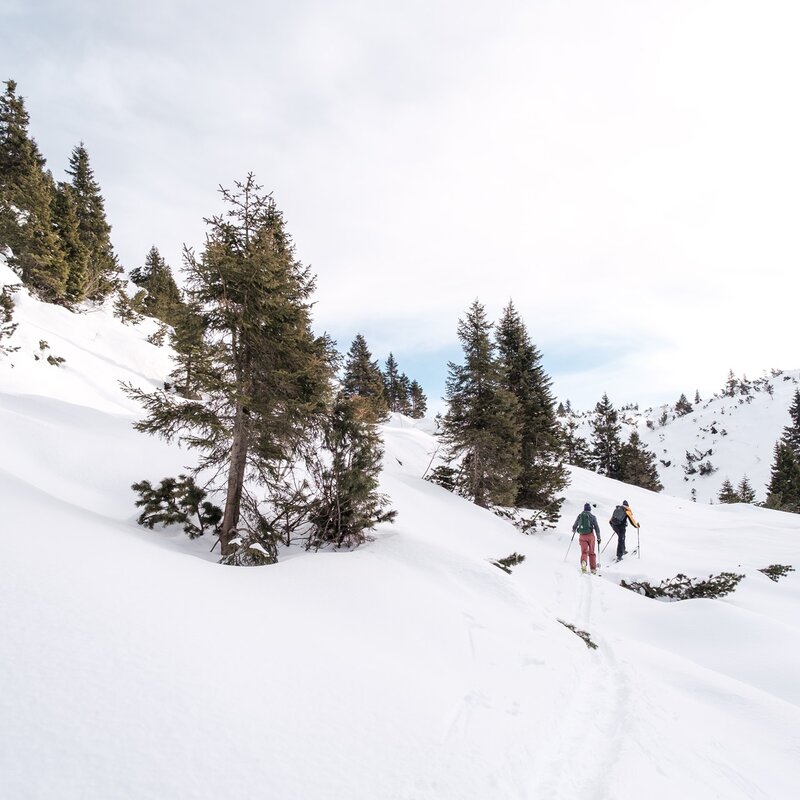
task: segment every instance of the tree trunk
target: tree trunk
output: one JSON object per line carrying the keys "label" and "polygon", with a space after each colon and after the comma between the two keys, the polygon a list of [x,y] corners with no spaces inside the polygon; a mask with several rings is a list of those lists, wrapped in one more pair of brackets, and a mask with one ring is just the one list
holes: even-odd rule
{"label": "tree trunk", "polygon": [[230,544],[231,539],[235,537],[235,530],[238,525],[249,441],[249,413],[241,402],[237,402],[233,433],[225,510],[223,518],[222,529],[220,536],[221,552],[223,558],[231,554],[233,550]]}

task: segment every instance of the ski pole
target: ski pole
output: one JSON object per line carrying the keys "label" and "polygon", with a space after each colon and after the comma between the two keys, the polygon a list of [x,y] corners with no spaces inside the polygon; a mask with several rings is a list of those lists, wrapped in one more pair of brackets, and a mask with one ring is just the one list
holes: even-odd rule
{"label": "ski pole", "polygon": [[616,535],[616,531],[612,529],[612,537],[609,538],[606,543],[603,547],[601,551],[601,555],[602,554],[610,542],[612,538]]}
{"label": "ski pole", "polygon": [[640,536],[640,529],[641,525],[637,526],[637,558],[641,558]]}
{"label": "ski pole", "polygon": [[568,548],[564,558],[564,562],[566,562],[571,545],[575,535],[575,531],[573,531],[572,534]]}

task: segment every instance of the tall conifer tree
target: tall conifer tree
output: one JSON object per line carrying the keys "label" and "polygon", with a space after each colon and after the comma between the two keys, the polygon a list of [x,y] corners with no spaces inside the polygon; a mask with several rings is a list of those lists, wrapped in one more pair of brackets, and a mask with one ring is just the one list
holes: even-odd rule
{"label": "tall conifer tree", "polygon": [[777,441],[774,450],[774,457],[765,505],[769,508],[796,513],[800,513],[800,461],[790,446],[783,441]]}
{"label": "tall conifer tree", "polygon": [[143,267],[133,270],[130,276],[132,281],[144,289],[147,293],[142,302],[143,312],[173,326],[177,325],[182,318],[183,311],[182,307],[183,303],[181,295],[170,268],[160,254],[157,248],[153,245],[147,255]]}
{"label": "tall conifer tree", "polygon": [[796,391],[789,411],[791,423],[784,428],[781,439],[776,443],[770,481],[767,487],[766,507],[800,513],[800,391]]}
{"label": "tall conifer tree", "polygon": [[648,450],[641,440],[637,431],[632,431],[628,441],[621,446],[619,461],[619,480],[643,488],[658,492],[663,489],[656,465],[656,457],[654,453]]}
{"label": "tall conifer tree", "polygon": [[364,418],[376,421],[384,418],[389,409],[383,375],[377,361],[373,358],[363,334],[357,334],[346,356],[342,384],[343,397],[352,398],[358,414]]}
{"label": "tall conifer tree", "polygon": [[789,411],[791,423],[783,429],[782,441],[790,447],[800,460],[800,390],[796,390]]}
{"label": "tall conifer tree", "polygon": [[597,473],[614,479],[620,479],[621,426],[618,420],[618,414],[605,392],[602,399],[597,403],[591,425],[593,433],[592,442],[592,456]]}
{"label": "tall conifer tree", "polygon": [[[313,337],[310,325],[310,297],[315,284],[309,270],[298,262],[282,216],[270,195],[263,195],[252,174],[232,190],[221,189],[227,213],[206,219],[208,230],[204,252],[199,258],[191,249],[184,250],[189,299],[202,311],[207,341],[213,342],[213,371],[200,388],[201,399],[185,402],[164,391],[147,394],[129,387],[130,394],[142,400],[149,415],[135,427],[170,439],[177,435],[189,446],[203,450],[200,468],[209,467],[226,472],[225,503],[220,537],[223,559],[236,558],[236,548],[232,541],[239,531],[246,475],[262,476],[307,438],[311,422],[318,424],[328,401],[331,375],[331,356],[328,339]],[[252,522],[244,521],[251,531],[267,530],[261,517]]]}
{"label": "tall conifer tree", "polygon": [[89,275],[86,288],[86,295],[91,299],[100,299],[105,297],[114,289],[119,269],[110,238],[111,228],[106,219],[104,200],[90,164],[88,152],[82,142],[73,149],[66,172],[71,178],[71,185],[75,201],[81,240],[88,254],[89,266]]}
{"label": "tall conifer tree", "polygon": [[541,354],[531,341],[527,329],[510,301],[504,310],[496,331],[497,352],[501,370],[503,387],[517,399],[517,418],[520,431],[521,466],[516,497],[517,506],[544,512],[549,519],[557,517],[562,499],[556,495],[568,485],[568,476],[562,462],[563,452],[562,436],[556,416],[550,381],[541,364]]}
{"label": "tall conifer tree", "polygon": [[55,229],[59,236],[63,247],[68,270],[65,292],[66,298],[71,301],[78,301],[84,297],[89,278],[89,254],[81,238],[76,203],[72,189],[69,184],[62,182],[56,188],[53,210],[53,217]]}
{"label": "tall conifer tree", "polygon": [[423,418],[427,411],[427,399],[420,384],[416,380],[412,380],[410,388],[411,417],[417,419]]}
{"label": "tall conifer tree", "polygon": [[464,364],[450,363],[446,389],[447,411],[442,422],[442,435],[450,461],[459,460],[459,470],[456,480],[457,489],[480,506],[513,505],[516,499],[521,463],[520,430],[516,398],[503,386],[504,380],[491,337],[492,326],[487,319],[484,307],[476,300],[458,326],[458,335],[464,355]]}

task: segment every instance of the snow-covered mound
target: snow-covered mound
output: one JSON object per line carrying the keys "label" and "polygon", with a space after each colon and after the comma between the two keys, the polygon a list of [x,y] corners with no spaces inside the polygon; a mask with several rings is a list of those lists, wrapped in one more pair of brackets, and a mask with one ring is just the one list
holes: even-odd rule
{"label": "snow-covered mound", "polygon": [[[17,293],[15,353],[0,356],[0,506],[3,510],[0,558],[0,797],[63,800],[269,797],[284,800],[507,800],[511,798],[790,798],[796,793],[800,718],[800,621],[800,517],[744,506],[709,506],[629,487],[574,469],[560,529],[528,538],[498,518],[421,479],[436,446],[429,424],[395,416],[384,428],[386,452],[383,486],[399,513],[396,523],[379,528],[373,541],[354,552],[290,553],[277,565],[261,568],[221,568],[208,552],[212,542],[137,527],[130,483],[176,474],[191,456],[131,430],[137,412],[117,387],[120,379],[158,385],[170,369],[166,352],[146,343],[146,328],[123,326],[104,309],[76,315]],[[585,500],[594,502],[605,535],[609,512],[624,497],[641,523],[641,555],[613,565],[604,553],[602,577],[581,576],[569,526]],[[620,577],[658,581],[680,572],[699,577],[725,570],[747,575],[735,593],[723,599],[661,603],[618,587]],[[775,584],[757,570],[773,563],[794,564],[799,570]],[[41,337],[66,361],[58,367],[36,359]],[[509,576],[490,562],[514,552],[527,557]],[[559,619],[588,632],[598,648],[593,651]]]}

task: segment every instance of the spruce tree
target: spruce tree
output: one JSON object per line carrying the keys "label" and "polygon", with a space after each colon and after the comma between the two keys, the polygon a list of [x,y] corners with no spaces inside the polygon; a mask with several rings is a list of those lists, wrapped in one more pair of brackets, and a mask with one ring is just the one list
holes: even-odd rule
{"label": "spruce tree", "polygon": [[739,484],[736,491],[740,502],[745,503],[753,503],[755,500],[755,492],[750,483],[746,475],[744,475]]}
{"label": "spruce tree", "polygon": [[386,400],[389,411],[396,412],[400,410],[399,401],[399,388],[400,374],[396,360],[391,352],[390,352],[385,365],[385,369],[383,373]]}
{"label": "spruce tree", "polygon": [[797,458],[800,459],[800,390],[796,390],[794,395],[792,404],[789,410],[791,424],[785,427],[781,438],[783,442],[791,448]]}
{"label": "spruce tree", "polygon": [[520,431],[517,400],[503,385],[504,379],[491,337],[492,324],[487,320],[484,307],[476,300],[458,326],[458,335],[464,355],[464,364],[450,362],[446,388],[447,412],[442,421],[442,439],[446,446],[448,463],[458,460],[459,471],[456,484],[459,491],[480,506],[513,505],[516,499],[521,463]]}
{"label": "spruce tree", "polygon": [[641,440],[637,431],[632,431],[628,441],[621,446],[619,461],[620,468],[619,479],[626,483],[653,491],[658,492],[663,489],[656,465],[656,457],[654,453],[648,450]]}
{"label": "spruce tree", "polygon": [[9,79],[5,84],[6,90],[0,98],[0,252],[9,250],[14,254],[9,263],[17,271],[25,285],[45,300],[54,301],[62,299],[66,290],[68,270],[63,248],[53,224],[54,182],[49,172],[45,172],[45,160],[28,132],[29,118],[23,98],[17,95],[15,82]]}
{"label": "spruce tree", "polygon": [[90,164],[88,152],[82,142],[72,150],[67,171],[71,179],[71,186],[75,200],[80,239],[88,255],[88,279],[85,291],[88,299],[103,299],[116,287],[119,268],[110,239],[111,228],[106,219],[104,200]]}
{"label": "spruce tree", "polygon": [[693,406],[689,402],[685,394],[681,394],[680,397],[675,406],[675,410],[678,416],[684,416],[692,412]]}
{"label": "spruce tree", "polygon": [[314,483],[314,495],[309,507],[308,519],[311,526],[307,547],[316,549],[328,543],[336,547],[354,547],[365,541],[366,535],[377,523],[393,521],[396,511],[387,510],[388,498],[377,490],[384,450],[375,423],[361,418],[356,397],[348,398],[340,394],[322,428],[322,447],[314,451],[315,457],[311,459],[309,472]]}
{"label": "spruce tree", "polygon": [[[198,469],[210,468],[225,477],[225,501],[220,536],[223,559],[241,563],[234,540],[238,538],[246,475],[264,481],[274,465],[289,458],[323,416],[328,399],[332,368],[329,340],[312,336],[310,324],[310,296],[315,285],[309,269],[298,262],[282,214],[250,174],[232,190],[221,189],[226,213],[205,219],[208,229],[204,251],[200,257],[185,247],[185,267],[190,301],[201,310],[213,370],[204,376],[197,392],[201,399],[186,402],[163,390],[149,394],[128,386],[130,393],[142,401],[148,413],[135,427],[168,439],[178,436],[187,446],[203,451]],[[266,535],[267,526],[254,503],[242,522],[251,536]],[[270,552],[274,541],[258,542],[261,551]]]}
{"label": "spruce tree", "polygon": [[542,512],[547,519],[554,519],[558,514],[562,500],[556,495],[568,485],[568,476],[562,462],[563,452],[562,436],[555,411],[555,402],[551,390],[551,383],[541,364],[541,354],[531,341],[525,324],[510,301],[502,315],[496,331],[496,341],[503,388],[516,398],[517,421],[520,432],[521,462],[515,505]]}
{"label": "spruce tree", "polygon": [[365,338],[362,334],[357,334],[346,356],[342,386],[342,392],[345,398],[353,398],[358,415],[371,421],[384,419],[389,409],[383,375],[377,361],[373,359]]}
{"label": "spruce tree", "polygon": [[411,382],[409,378],[405,373],[401,373],[399,378],[397,403],[399,412],[410,417],[412,408],[411,399]]}
{"label": "spruce tree", "polygon": [[616,479],[620,478],[621,425],[618,420],[618,415],[606,393],[596,405],[591,425],[593,433],[592,440],[592,457],[596,471],[602,475]]}
{"label": "spruce tree", "polygon": [[84,297],[89,278],[89,254],[80,236],[79,222],[77,214],[77,207],[72,189],[69,184],[62,182],[57,185],[54,198],[53,213],[54,226],[62,244],[68,269],[65,291],[66,298],[70,301],[78,301]]}
{"label": "spruce tree", "polygon": [[153,244],[145,259],[144,266],[133,270],[130,275],[131,280],[146,291],[146,295],[142,301],[142,312],[156,318],[174,327],[183,317],[183,303],[181,295],[170,268],[160,254],[157,248]]}
{"label": "spruce tree", "polygon": [[719,502],[725,504],[731,504],[740,502],[739,496],[728,478],[726,478],[723,482],[717,497]]}
{"label": "spruce tree", "polygon": [[562,425],[562,438],[566,462],[574,466],[588,469],[592,469],[592,460],[588,442],[582,437],[578,435],[579,423],[570,409],[566,413]]}
{"label": "spruce tree", "polygon": [[410,384],[409,397],[411,406],[410,417],[417,419],[423,418],[427,412],[427,399],[420,384],[415,379]]}
{"label": "spruce tree", "polygon": [[770,481],[767,487],[766,507],[800,514],[800,460],[791,447],[783,441],[777,441],[774,450],[774,458]]}

